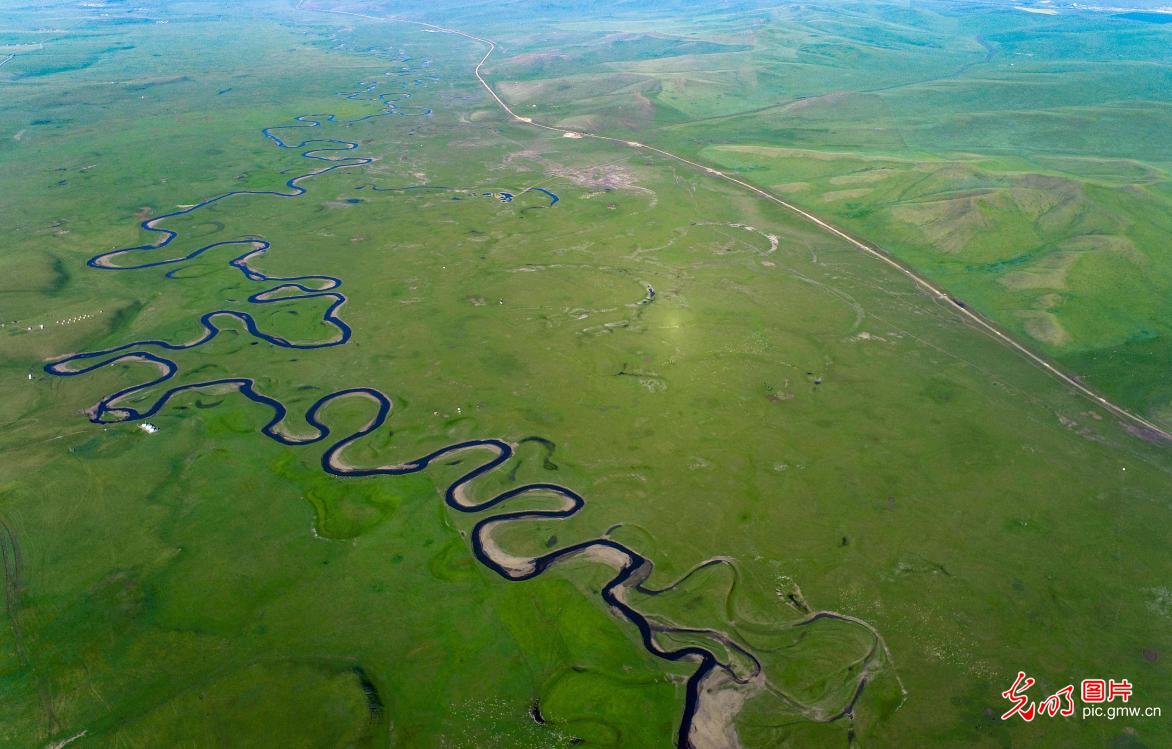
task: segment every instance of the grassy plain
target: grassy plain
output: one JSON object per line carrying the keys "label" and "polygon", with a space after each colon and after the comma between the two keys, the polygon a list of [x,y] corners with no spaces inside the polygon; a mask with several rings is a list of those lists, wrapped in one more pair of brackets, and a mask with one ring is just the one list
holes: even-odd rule
{"label": "grassy plain", "polygon": [[[1162,746],[1172,735],[1166,720],[1001,723],[999,694],[1023,668],[1050,690],[1087,675],[1128,675],[1140,704],[1171,704],[1167,447],[1144,442],[876,262],[785,212],[689,170],[605,144],[548,136],[506,121],[470,75],[483,50],[464,38],[280,7],[279,22],[176,4],[164,24],[52,17],[72,33],[36,36],[51,60],[24,51],[0,69],[0,225],[7,227],[0,309],[0,513],[7,593],[0,665],[0,745],[44,745],[83,733],[76,746],[363,746],[428,747],[671,746],[689,666],[664,666],[598,598],[611,570],[585,560],[558,566],[530,583],[507,583],[477,563],[467,547],[470,519],[445,510],[437,494],[471,459],[414,477],[342,480],[320,472],[321,447],[283,447],[257,434],[270,413],[228,391],[184,395],[151,420],[161,431],[149,436],[132,425],[92,426],[80,412],[106,394],[152,376],[145,366],[125,365],[66,380],[40,372],[46,358],[146,339],[190,340],[200,313],[221,308],[249,311],[263,329],[301,342],[328,338],[320,300],[250,306],[246,297],[264,288],[226,265],[231,253],[208,253],[176,272],[87,270],[90,255],[150,239],[136,222],[231,189],[276,189],[310,163],[262,138],[259,130],[311,112],[358,118],[378,110],[368,99],[339,97],[362,81],[402,84],[435,114],[326,125],[303,136],[356,140],[374,164],[313,179],[300,199],[241,197],[167,223],[181,237],[163,252],[175,258],[209,242],[261,235],[274,246],[257,265],[270,275],[327,274],[341,278],[354,339],[342,347],[299,352],[257,341],[233,323],[213,342],[175,355],[178,383],[245,375],[289,407],[291,429],[305,433],[304,410],[322,394],[345,387],[376,386],[396,401],[390,425],[356,445],[349,459],[367,465],[401,462],[462,438],[543,436],[556,447],[524,442],[512,467],[484,479],[477,494],[530,481],[557,481],[585,495],[588,507],[570,521],[513,523],[499,538],[508,550],[527,555],[612,533],[656,562],[652,586],[666,586],[709,557],[733,557],[672,594],[632,602],[663,620],[723,631],[762,658],[773,691],[755,693],[735,722],[745,747],[845,745],[850,730],[866,745]],[[811,609],[858,616],[881,633],[891,654],[848,724],[796,713],[778,694],[833,714],[869,641],[860,626],[795,627]],[[324,418],[341,435],[371,416],[360,401],[331,404]],[[706,154],[738,164],[745,151],[705,143]],[[556,206],[524,187],[557,192]]]}
{"label": "grassy plain", "polygon": [[576,16],[533,38],[502,30],[509,46],[492,72],[509,101],[564,125],[635,137],[740,175],[876,243],[935,280],[1111,397],[1167,426],[1172,423],[1172,338],[1170,297],[1172,257],[1166,250],[1172,212],[1172,70],[1168,58],[1172,26],[1133,16],[1064,9],[1057,16],[1023,12],[1007,4],[934,2],[915,5],[834,3],[769,8],[742,6],[687,21],[672,7],[625,29],[623,21],[584,21]]}

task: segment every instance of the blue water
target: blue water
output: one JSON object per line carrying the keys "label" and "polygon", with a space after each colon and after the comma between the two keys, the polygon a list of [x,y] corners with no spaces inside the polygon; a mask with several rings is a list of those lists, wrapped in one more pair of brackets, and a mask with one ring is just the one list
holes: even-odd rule
{"label": "blue water", "polygon": [[551,207],[560,201],[558,196],[552,192],[544,188],[534,187],[529,189],[529,191],[533,191],[540,192],[546,195],[550,198],[550,202],[549,206]]}
{"label": "blue water", "polygon": [[[504,465],[515,453],[511,444],[499,439],[469,440],[451,444],[396,467],[348,468],[335,459],[344,448],[387,424],[393,401],[378,389],[363,387],[344,389],[322,396],[307,409],[304,419],[316,432],[308,437],[290,437],[280,426],[289,412],[284,404],[258,390],[255,379],[239,377],[218,378],[169,388],[143,408],[117,403],[173,379],[180,368],[163,353],[197,348],[216,338],[222,330],[216,320],[227,317],[240,321],[251,336],[281,348],[304,350],[342,346],[351,339],[352,330],[336,312],[346,302],[341,279],[321,274],[284,277],[266,275],[250,265],[249,261],[270,251],[271,243],[258,237],[212,242],[179,257],[155,259],[179,234],[160,225],[168,219],[187,215],[234,198],[263,197],[295,200],[308,192],[303,183],[336,170],[365,166],[372,158],[342,155],[358,149],[358,142],[329,138],[287,141],[277,131],[319,128],[325,122],[349,126],[387,115],[426,116],[433,112],[429,107],[404,108],[391,100],[409,97],[406,92],[376,93],[378,84],[369,84],[356,92],[344,93],[345,98],[369,100],[381,106],[376,113],[339,123],[332,113],[296,116],[294,124],[264,128],[261,134],[280,149],[300,149],[304,159],[327,164],[286,180],[284,190],[235,190],[208,198],[188,207],[141,221],[141,229],[157,237],[154,242],[121,248],[90,257],[86,265],[97,270],[122,272],[176,265],[226,248],[233,254],[227,263],[251,281],[273,285],[246,298],[249,304],[258,305],[308,299],[329,299],[321,320],[336,333],[322,342],[300,342],[264,332],[249,313],[225,309],[207,312],[198,319],[203,332],[193,341],[177,344],[157,339],[145,339],[96,351],[69,355],[44,365],[46,373],[73,378],[122,362],[151,361],[161,370],[157,377],[106,395],[90,411],[91,422],[102,424],[137,421],[155,416],[178,394],[216,386],[231,386],[244,397],[271,410],[272,416],[259,432],[276,442],[293,447],[314,444],[329,439],[331,428],[318,418],[322,408],[334,400],[359,395],[374,401],[378,411],[366,426],[333,441],[321,457],[322,470],[337,477],[394,476],[422,472],[439,459],[469,450],[482,450],[492,455],[448,485],[443,496],[448,507],[462,513],[480,513],[527,494],[555,494],[566,500],[566,509],[496,512],[476,523],[470,536],[475,559],[508,581],[535,578],[557,562],[590,549],[610,549],[624,558],[621,568],[600,593],[605,602],[638,629],[643,646],[653,655],[671,661],[689,660],[698,666],[687,681],[685,708],[678,730],[677,746],[685,749],[699,701],[701,681],[719,667],[736,678],[729,664],[721,662],[712,651],[695,645],[666,650],[655,641],[655,632],[687,631],[656,625],[623,601],[617,590],[629,586],[651,596],[669,589],[651,590],[642,584],[652,570],[652,562],[632,549],[605,536],[549,552],[532,560],[532,569],[520,573],[499,565],[484,551],[486,528],[503,522],[539,519],[566,519],[580,512],[586,501],[568,487],[550,483],[529,483],[468,506],[457,501],[460,488]],[[178,266],[164,274],[161,283],[179,283]],[[527,188],[548,195],[551,208],[560,198],[545,188]],[[755,656],[730,643],[740,654],[761,669]],[[449,189],[426,186],[382,189],[372,185],[372,190]],[[135,265],[114,265],[117,259],[143,258]],[[512,202],[514,193],[502,192],[496,195],[503,202]]]}

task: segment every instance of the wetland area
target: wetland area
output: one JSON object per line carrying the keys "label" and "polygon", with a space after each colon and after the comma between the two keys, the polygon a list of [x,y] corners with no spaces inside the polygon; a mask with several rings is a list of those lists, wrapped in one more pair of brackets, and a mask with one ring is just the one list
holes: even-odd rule
{"label": "wetland area", "polygon": [[[169,0],[146,10],[115,1],[0,7],[0,157],[6,273],[0,276],[0,540],[5,588],[0,687],[0,746],[552,747],[1163,746],[1172,736],[1166,718],[1002,720],[1017,672],[1037,678],[1036,700],[1082,678],[1127,676],[1140,706],[1170,703],[1172,470],[1165,301],[1143,293],[1162,286],[1172,157],[1166,131],[1153,129],[1146,152],[1095,135],[1061,140],[1093,104],[1123,121],[1139,108],[1166,122],[1169,25],[1085,11],[1033,14],[994,4],[769,6],[741,1],[693,16],[676,2],[600,10],[522,3],[261,2],[243,7]],[[1022,63],[1032,67],[1035,103],[1002,110],[1003,131],[980,126]],[[1070,94],[1064,76],[1112,81],[1119,66],[1139,77],[1122,101]],[[1052,116],[1035,151],[1003,145],[1034,125],[1032,105]]]}

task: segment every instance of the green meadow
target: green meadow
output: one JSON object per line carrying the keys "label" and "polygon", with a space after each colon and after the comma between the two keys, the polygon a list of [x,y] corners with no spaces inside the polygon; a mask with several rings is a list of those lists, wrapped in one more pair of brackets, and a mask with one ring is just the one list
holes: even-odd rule
{"label": "green meadow", "polygon": [[[522,559],[605,536],[641,553],[655,568],[626,601],[656,624],[659,647],[703,646],[747,683],[710,682],[717,737],[694,736],[694,747],[1165,746],[1172,740],[1168,718],[999,720],[1018,670],[1036,677],[1035,700],[1086,677],[1128,677],[1138,706],[1172,706],[1172,568],[1167,553],[1172,467],[1167,444],[1144,436],[972,326],[899,273],[778,206],[677,163],[618,145],[535,130],[504,115],[471,74],[485,47],[464,37],[277,2],[233,6],[172,2],[150,9],[47,4],[0,10],[0,205],[0,456],[0,546],[5,594],[0,632],[0,747],[674,747],[694,662],[657,659],[600,595],[617,572],[600,556],[572,556],[525,583],[502,579],[473,556],[472,526],[495,512],[461,514],[443,505],[442,492],[486,456],[461,452],[407,477],[338,478],[322,471],[322,451],[373,418],[372,402],[339,398],[317,414],[334,436],[315,445],[285,446],[260,434],[273,412],[224,384],[178,393],[148,422],[91,424],[85,412],[106,396],[160,376],[150,363],[125,361],[69,378],[46,373],[47,361],[140,341],[191,342],[212,310],[249,313],[264,334],[309,345],[335,339],[322,296],[256,304],[248,298],[273,287],[228,264],[244,249],[227,245],[171,265],[127,271],[86,267],[93,255],[158,240],[139,223],[233,190],[288,191],[287,180],[325,165],[267,140],[343,139],[370,162],[304,180],[301,196],[238,195],[161,223],[178,236],[167,247],[117,257],[117,265],[183,257],[211,243],[262,238],[272,247],[249,264],[269,277],[336,276],[352,338],[342,346],[301,349],[277,345],[221,315],[216,338],[186,350],[136,346],[175,362],[176,375],[114,404],[145,410],[172,387],[238,377],[286,407],[285,434],[312,435],[306,409],[338,389],[376,387],[394,402],[389,421],[345,450],[352,466],[400,465],[461,440],[496,438],[518,445],[510,461],[469,486],[477,500],[533,482],[566,485],[587,501],[574,517],[502,523],[493,542]],[[523,4],[419,7],[413,15],[501,41],[488,75],[520,112],[674,147],[782,193],[885,247],[1125,405],[1167,421],[1168,300],[1166,103],[1104,104],[1092,93],[1063,105],[1064,78],[1038,70],[1049,104],[1006,85],[1002,107],[1052,107],[1014,133],[979,125],[996,104],[985,92],[1017,66],[1054,64],[1010,55],[1006,17],[1025,26],[1074,22],[992,10],[966,19],[951,5],[931,12],[840,8],[766,12],[747,5],[686,19],[675,9],[617,4],[618,19],[550,10],[548,38],[527,32]],[[1160,26],[1146,23],[1122,49],[1137,62],[1117,82],[1158,96]],[[1127,135],[1060,148],[1070,118],[1107,116],[1128,123]],[[500,509],[551,509],[553,497],[527,494]],[[973,63],[964,73],[913,86],[909,80]],[[395,9],[356,3],[337,7],[387,17]],[[1056,32],[1046,54],[1076,56]],[[869,125],[858,97],[883,101]],[[775,107],[778,91],[811,102]],[[403,108],[382,115],[379,92]],[[1029,132],[1051,145],[1018,148]]]}
{"label": "green meadow", "polygon": [[1008,4],[933,2],[915,5],[836,3],[766,8],[744,3],[686,19],[674,8],[634,12],[631,22],[568,19],[538,36],[504,32],[508,47],[491,71],[508,100],[550,122],[637,139],[698,159],[772,191],[876,244],[956,294],[1026,343],[1110,397],[1167,427],[1172,421],[1171,259],[1166,246],[1172,227],[1172,69],[1168,57],[1172,28],[1161,16],[1064,10],[1053,15],[1025,12]]}

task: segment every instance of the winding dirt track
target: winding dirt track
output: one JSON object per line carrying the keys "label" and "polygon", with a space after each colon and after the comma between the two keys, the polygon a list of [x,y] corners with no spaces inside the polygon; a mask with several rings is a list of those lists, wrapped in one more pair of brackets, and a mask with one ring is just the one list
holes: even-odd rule
{"label": "winding dirt track", "polygon": [[633,141],[545,124],[518,114],[499,96],[482,74],[483,67],[496,49],[496,42],[457,29],[395,17],[381,17],[347,11],[306,7],[303,0],[298,9],[357,17],[375,21],[405,23],[444,33],[457,35],[487,46],[487,50],[474,69],[475,77],[500,108],[516,121],[539,129],[614,143],[654,153],[704,172],[711,176],[737,185],[796,214],[900,272],[936,299],[947,304],[967,322],[1023,355],[1031,362],[1112,414],[1170,442],[1172,438],[1171,432],[1109,400],[1013,338],[982,316],[957,302],[950,294],[877,247],[853,236],[830,223],[766,190],[728,174],[657,147]]}

